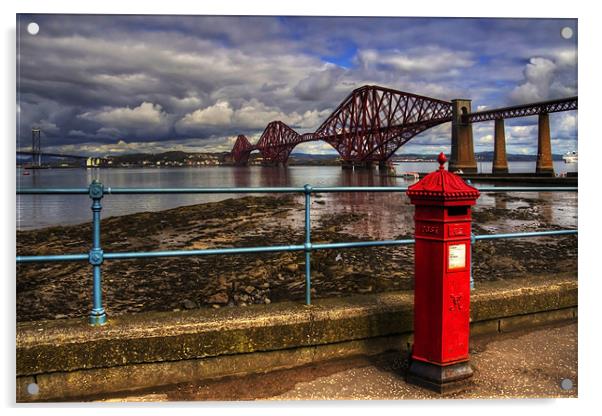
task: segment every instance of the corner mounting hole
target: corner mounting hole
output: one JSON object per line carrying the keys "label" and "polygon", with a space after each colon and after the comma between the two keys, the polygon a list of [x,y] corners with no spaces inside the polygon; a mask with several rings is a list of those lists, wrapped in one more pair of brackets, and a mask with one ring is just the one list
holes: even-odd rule
{"label": "corner mounting hole", "polygon": [[31,395],[37,395],[39,392],[39,386],[35,383],[29,383],[27,387],[27,392]]}
{"label": "corner mounting hole", "polygon": [[560,385],[563,390],[571,390],[573,387],[573,383],[571,379],[566,378],[561,381]]}
{"label": "corner mounting hole", "polygon": [[567,39],[567,40],[572,38],[573,36],[573,30],[572,28],[567,26],[561,29],[561,34],[562,38]]}
{"label": "corner mounting hole", "polygon": [[27,26],[27,32],[31,35],[37,35],[39,32],[40,28],[38,24],[34,22],[30,22]]}

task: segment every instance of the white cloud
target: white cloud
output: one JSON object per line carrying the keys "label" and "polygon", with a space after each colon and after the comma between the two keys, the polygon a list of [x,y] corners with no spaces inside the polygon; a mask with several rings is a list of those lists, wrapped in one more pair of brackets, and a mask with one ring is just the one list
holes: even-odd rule
{"label": "white cloud", "polygon": [[525,103],[537,101],[541,101],[548,98],[551,83],[553,79],[554,73],[556,66],[551,60],[543,58],[532,58],[525,68],[524,73],[525,82],[514,89],[510,95],[511,99],[516,102]]}
{"label": "white cloud", "polygon": [[264,129],[269,122],[279,120],[294,128],[314,130],[325,116],[329,114],[330,110],[309,110],[301,114],[294,112],[287,114],[274,107],[268,106],[256,99],[252,99],[244,102],[240,108],[234,109],[228,101],[219,101],[213,105],[187,114],[176,123],[176,130],[183,135],[202,131],[210,127],[235,128],[246,134],[250,131]]}
{"label": "white cloud", "polygon": [[472,66],[475,62],[472,58],[471,53],[466,51],[454,51],[434,46],[427,46],[414,49],[404,52],[397,50],[380,51],[373,49],[367,49],[359,51],[357,57],[360,64],[365,67],[386,67],[409,73],[442,72],[448,72],[458,68],[466,68]]}
{"label": "white cloud", "polygon": [[506,127],[506,134],[507,138],[525,138],[536,137],[538,127],[535,125],[531,125],[529,126],[514,126]]}
{"label": "white cloud", "polygon": [[312,73],[297,84],[294,89],[296,96],[303,100],[307,100],[314,101],[324,96],[328,91],[332,91],[345,70],[333,64],[327,64],[323,70]]}
{"label": "white cloud", "polygon": [[564,72],[573,70],[569,67],[576,66],[576,61],[571,51],[559,53],[556,57],[556,60],[540,57],[531,58],[529,62],[525,67],[523,72],[524,80],[522,84],[514,88],[510,95],[510,99],[516,103],[525,103],[541,101],[556,98],[561,98],[577,94],[576,85],[576,80],[571,77],[567,78]]}
{"label": "white cloud", "polygon": [[573,111],[567,112],[553,114],[550,116],[551,130],[551,137],[563,140],[574,140],[578,135],[577,113]]}
{"label": "white cloud", "polygon": [[325,142],[321,141],[317,141],[313,142],[302,143],[294,148],[293,153],[322,154],[337,154],[337,152],[332,146]]}
{"label": "white cloud", "polygon": [[95,136],[100,137],[111,137],[116,138],[121,136],[121,131],[118,129],[114,127],[102,127],[95,131]]}
{"label": "white cloud", "polygon": [[517,154],[530,155],[534,154],[535,150],[532,146],[518,146],[510,144],[509,144],[507,148],[507,152],[513,154]]}
{"label": "white cloud", "polygon": [[185,131],[191,128],[198,127],[202,127],[207,125],[212,126],[221,126],[230,125],[232,122],[232,117],[234,112],[230,105],[227,101],[220,101],[215,104],[206,108],[197,110],[191,113],[187,114],[177,123],[177,127]]}
{"label": "white cloud", "polygon": [[92,82],[101,84],[106,87],[114,87],[122,90],[125,89],[129,91],[133,90],[148,91],[157,88],[159,81],[156,77],[150,76],[149,74],[139,73],[132,74],[128,73],[124,74],[106,74],[102,73],[93,75],[91,80]]}
{"label": "white cloud", "polygon": [[178,110],[190,110],[195,108],[199,108],[202,104],[202,100],[196,96],[187,96],[183,98],[174,97],[170,96],[168,99],[169,104],[176,108]]}
{"label": "white cloud", "polygon": [[562,131],[568,131],[573,132],[577,130],[577,114],[567,113],[563,113],[562,116],[559,127]]}
{"label": "white cloud", "polygon": [[106,144],[92,143],[71,144],[67,145],[48,146],[45,150],[49,152],[67,154],[71,154],[75,153],[85,155],[105,156],[112,155],[117,155],[129,153],[157,153],[176,150],[190,152],[229,152],[236,141],[236,136],[229,136],[204,139],[194,138],[182,140],[166,140],[142,142],[130,141],[120,139],[115,143]]}
{"label": "white cloud", "polygon": [[494,137],[492,134],[489,134],[482,136],[478,139],[476,144],[492,144],[494,141]]}
{"label": "white cloud", "polygon": [[562,66],[572,67],[576,67],[577,63],[577,49],[567,49],[555,50],[552,54],[557,65]]}
{"label": "white cloud", "polygon": [[169,120],[168,116],[163,110],[161,105],[148,102],[143,102],[137,107],[131,108],[129,107],[105,109],[100,111],[83,113],[79,117],[85,119],[95,121],[104,126],[97,130],[97,134],[106,133],[111,136],[128,134],[139,137],[147,135],[152,135],[165,134],[169,128]]}
{"label": "white cloud", "polygon": [[73,137],[78,137],[83,138],[91,136],[87,133],[81,130],[71,130],[68,132],[68,136]]}
{"label": "white cloud", "polygon": [[165,114],[160,105],[147,102],[143,102],[137,107],[132,108],[128,107],[111,109],[94,113],[88,112],[81,115],[81,117],[93,120],[116,127],[124,127],[133,124],[137,124],[148,123],[154,125],[161,124],[165,118]]}
{"label": "white cloud", "polygon": [[248,129],[259,129],[263,128],[271,121],[280,120],[288,124],[295,124],[298,114],[294,113],[290,115],[285,114],[273,107],[269,107],[255,99],[251,99],[250,101],[244,103],[242,107],[235,112],[232,119],[233,123],[237,126]]}
{"label": "white cloud", "polygon": [[35,127],[41,129],[44,134],[55,134],[59,132],[60,130],[56,123],[43,119],[45,120],[40,120],[39,122],[35,123]]}

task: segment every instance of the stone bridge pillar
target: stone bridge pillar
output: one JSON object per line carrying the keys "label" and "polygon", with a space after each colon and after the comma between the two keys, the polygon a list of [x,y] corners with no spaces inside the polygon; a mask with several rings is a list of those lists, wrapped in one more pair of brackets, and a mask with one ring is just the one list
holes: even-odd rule
{"label": "stone bridge pillar", "polygon": [[353,170],[353,162],[349,160],[341,160],[341,165],[342,169],[347,170]]}
{"label": "stone bridge pillar", "polygon": [[388,161],[379,161],[378,165],[379,167],[379,171],[381,174],[394,175],[395,175],[396,171],[394,166],[392,162]]}
{"label": "stone bridge pillar", "polygon": [[507,160],[506,149],[505,130],[504,119],[495,119],[494,147],[494,154],[492,172],[495,175],[501,175],[508,174],[508,164]]}
{"label": "stone bridge pillar", "polygon": [[362,162],[360,161],[356,161],[358,162],[354,162],[354,168],[355,170],[359,169],[363,169],[372,170],[376,168],[376,166],[375,162],[371,161],[366,161]]}
{"label": "stone bridge pillar", "polygon": [[463,122],[461,115],[471,113],[471,100],[463,99],[456,99],[452,101],[453,116],[452,114],[452,134],[451,159],[449,163],[449,170],[453,172],[459,170],[465,173],[477,173],[477,166],[474,154],[472,124]]}
{"label": "stone bridge pillar", "polygon": [[541,174],[548,174],[553,176],[554,172],[552,156],[550,132],[549,119],[549,113],[543,113],[539,114],[538,123],[538,147],[536,169],[536,173]]}

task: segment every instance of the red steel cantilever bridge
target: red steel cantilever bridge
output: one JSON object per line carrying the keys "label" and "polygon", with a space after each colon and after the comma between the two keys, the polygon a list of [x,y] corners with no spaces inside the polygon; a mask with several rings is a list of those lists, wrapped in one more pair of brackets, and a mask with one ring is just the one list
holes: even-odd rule
{"label": "red steel cantilever bridge", "polygon": [[[293,148],[301,143],[321,140],[326,142],[338,151],[344,163],[368,163],[377,162],[384,163],[402,146],[415,136],[428,129],[443,123],[453,121],[455,103],[378,86],[369,85],[353,90],[330,116],[313,133],[299,134],[281,121],[273,121],[268,124],[256,145],[251,144],[246,136],[239,134],[231,153],[234,163],[241,165],[247,164],[251,151],[259,150],[265,162],[271,164],[285,164]],[[483,112],[469,113],[464,106],[458,122],[465,123],[523,116],[546,112],[565,111],[577,108],[577,97],[567,99],[531,104]]]}

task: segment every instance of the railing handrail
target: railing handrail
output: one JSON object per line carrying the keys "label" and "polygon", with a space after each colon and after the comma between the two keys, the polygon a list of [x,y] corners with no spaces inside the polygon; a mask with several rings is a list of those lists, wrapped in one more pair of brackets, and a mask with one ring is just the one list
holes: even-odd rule
{"label": "railing handrail", "polygon": [[[408,187],[387,186],[315,187],[308,185],[301,187],[244,187],[164,188],[118,188],[104,187],[101,183],[93,181],[88,188],[25,188],[17,189],[17,194],[37,194],[42,195],[61,194],[70,195],[87,194],[92,200],[93,219],[92,224],[92,247],[88,254],[65,254],[34,256],[16,256],[16,263],[72,261],[88,261],[93,267],[93,308],[90,314],[90,324],[101,325],[106,322],[106,314],[102,304],[101,267],[104,260],[120,260],[124,259],[239,254],[303,251],[305,255],[305,269],[306,285],[305,290],[306,304],[311,305],[311,279],[310,262],[312,251],[326,249],[336,249],[402,245],[415,243],[415,239],[325,243],[312,244],[310,220],[311,195],[319,193],[352,192],[406,192]],[[305,197],[305,235],[304,244],[273,246],[219,248],[146,252],[123,252],[105,253],[100,246],[100,222],[101,200],[104,195],[133,194],[221,194],[303,193]],[[471,234],[472,241],[502,238],[517,238],[577,234],[577,229],[482,235]],[[499,192],[578,192],[578,187],[547,187],[477,187],[482,193]],[[472,253],[470,256],[471,288],[474,283],[472,275]]]}
{"label": "railing handrail", "polygon": [[[210,255],[245,254],[292,251],[305,251],[305,243],[296,245],[268,246],[238,247],[214,248],[191,250],[180,250],[133,252],[104,252],[104,260],[117,260],[149,258],[195,256]],[[402,240],[372,240],[352,242],[322,243],[311,244],[310,250],[361,248],[379,246],[394,246],[415,244],[415,239],[404,239]],[[567,229],[563,230],[492,234],[473,235],[474,240],[482,240],[535,237],[578,234],[578,229]],[[81,254],[25,256],[16,256],[17,263],[28,263],[54,261],[88,261],[88,254]]]}

